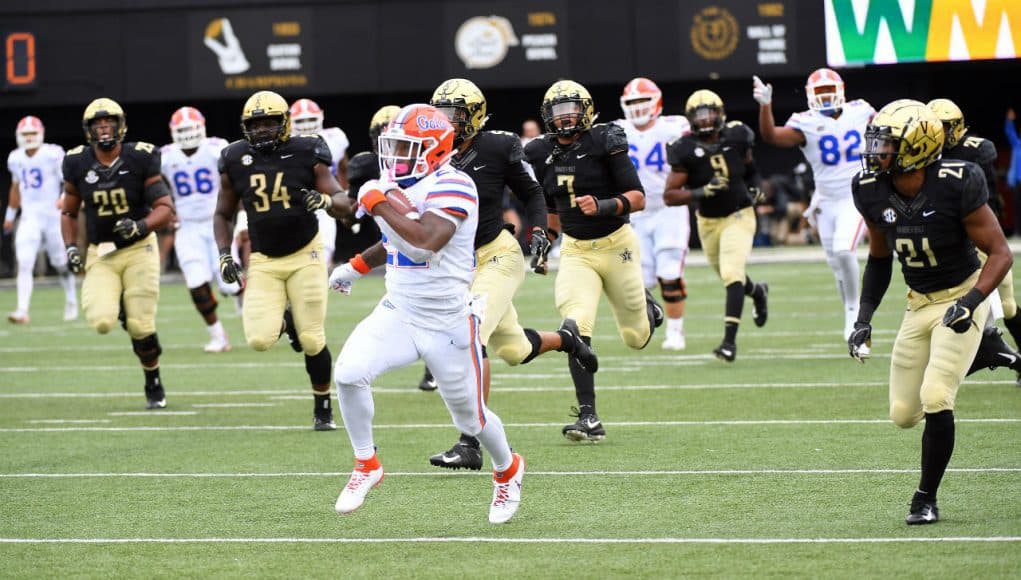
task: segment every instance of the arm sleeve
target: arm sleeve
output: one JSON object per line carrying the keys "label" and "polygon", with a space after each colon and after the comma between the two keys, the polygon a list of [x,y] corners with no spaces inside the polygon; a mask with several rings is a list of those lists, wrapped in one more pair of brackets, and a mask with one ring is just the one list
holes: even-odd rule
{"label": "arm sleeve", "polygon": [[519,141],[515,136],[512,140],[505,178],[505,182],[519,199],[525,204],[529,224],[546,226],[547,218],[546,201],[542,187],[537,182],[528,171],[523,149]]}
{"label": "arm sleeve", "polygon": [[893,254],[883,258],[876,258],[870,255],[867,261],[863,276],[858,322],[871,322],[874,313],[880,304],[889,286],[892,276]]}

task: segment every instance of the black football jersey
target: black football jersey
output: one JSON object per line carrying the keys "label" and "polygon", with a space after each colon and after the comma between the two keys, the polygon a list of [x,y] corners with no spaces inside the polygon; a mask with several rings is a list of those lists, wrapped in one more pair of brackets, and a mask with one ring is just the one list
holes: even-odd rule
{"label": "black football jersey", "polygon": [[96,158],[93,148],[89,146],[79,146],[67,152],[62,163],[63,178],[75,185],[83,201],[86,214],[87,236],[89,243],[114,242],[118,248],[130,245],[135,242],[126,242],[113,232],[114,223],[123,218],[140,220],[149,214],[151,208],[145,196],[145,181],[151,177],[161,175],[161,160],[159,150],[153,144],[142,142],[122,143],[121,153],[111,166],[104,166]]}
{"label": "black football jersey", "polygon": [[503,217],[503,202],[505,186],[509,188],[528,209],[529,223],[545,226],[546,222],[545,198],[541,187],[526,169],[523,147],[518,136],[504,131],[484,131],[474,137],[468,149],[453,159],[452,164],[473,178],[479,195],[479,222],[475,240],[475,249],[487,244],[496,238],[505,224]]}
{"label": "black football jersey", "polygon": [[315,165],[320,162],[328,167],[332,164],[330,151],[324,140],[315,134],[292,137],[271,151],[263,153],[256,150],[245,140],[234,141],[222,151],[218,169],[228,176],[247,213],[252,250],[271,256],[283,256],[291,254],[309,243],[318,232],[318,223],[315,214],[306,211],[302,201],[301,188],[316,189]]}
{"label": "black football jersey", "polygon": [[969,237],[963,224],[964,218],[987,202],[988,192],[980,167],[969,162],[948,160],[940,160],[925,169],[924,183],[919,194],[912,198],[903,197],[895,191],[888,174],[861,173],[852,180],[853,199],[860,214],[882,231],[888,247],[896,252],[907,285],[917,292],[926,293],[946,289],[960,284],[980,267],[975,247]]}
{"label": "black football jersey", "polygon": [[667,149],[668,162],[674,171],[688,173],[686,188],[692,189],[704,186],[716,175],[728,178],[728,190],[699,201],[698,213],[705,217],[725,217],[752,204],[746,179],[755,169],[746,161],[748,152],[754,144],[754,134],[750,128],[738,121],[732,121],[725,126],[718,141],[711,143],[699,140],[695,134],[687,135],[668,144]]}
{"label": "black football jersey", "polygon": [[368,151],[363,151],[350,158],[348,162],[347,171],[347,176],[349,184],[348,196],[352,199],[357,199],[357,194],[362,185],[366,182],[373,179],[378,179],[380,174],[379,169],[378,157],[374,152]]}
{"label": "black football jersey", "polygon": [[990,140],[976,136],[966,136],[952,148],[943,150],[942,155],[944,159],[954,159],[968,161],[979,165],[983,172],[990,195],[990,203],[996,190],[997,179],[995,165],[998,155],[995,145]]}
{"label": "black football jersey", "polygon": [[634,166],[628,156],[628,142],[623,128],[615,124],[596,124],[571,145],[560,145],[555,135],[547,134],[533,140],[525,147],[525,153],[546,196],[547,208],[558,215],[564,232],[577,239],[592,239],[608,236],[630,220],[628,215],[610,216],[585,216],[577,206],[576,197],[591,195],[598,199],[609,199],[630,190],[644,191]]}

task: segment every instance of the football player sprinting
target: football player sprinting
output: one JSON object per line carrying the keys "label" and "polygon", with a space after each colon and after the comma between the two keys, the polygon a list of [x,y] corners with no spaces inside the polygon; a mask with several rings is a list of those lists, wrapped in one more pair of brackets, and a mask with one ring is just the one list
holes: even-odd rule
{"label": "football player sprinting", "polygon": [[850,180],[860,170],[864,128],[876,111],[869,103],[860,99],[846,101],[843,82],[838,73],[823,67],[810,74],[805,87],[809,109],[792,115],[782,128],[775,125],[772,109],[772,87],[754,76],[753,98],[760,104],[759,119],[760,133],[764,142],[780,147],[800,147],[813,172],[816,188],[804,217],[817,230],[844,306],[844,339],[849,336],[857,316],[859,285],[859,267],[856,250],[864,236],[865,228],[861,217],[855,209],[850,192]]}
{"label": "football player sprinting", "polygon": [[[581,340],[576,323],[566,318],[557,332],[541,331],[521,327],[512,299],[525,278],[525,261],[520,245],[504,221],[503,201],[505,188],[509,188],[525,206],[531,230],[531,254],[535,256],[537,273],[546,274],[545,261],[552,244],[546,230],[547,220],[546,203],[542,188],[529,173],[519,136],[507,132],[481,130],[488,119],[485,97],[475,84],[465,79],[448,79],[436,89],[429,103],[451,119],[455,131],[454,144],[456,149],[450,164],[471,177],[477,188],[479,203],[479,222],[475,237],[477,272],[471,286],[473,308],[480,318],[480,339],[482,344],[483,398],[487,402],[490,385],[490,351],[511,366],[528,363],[536,357],[551,350],[565,351],[586,367],[596,371],[598,361],[588,345]],[[463,432],[459,441],[450,450],[430,456],[430,464],[440,467],[482,469],[482,458],[478,439]]]}
{"label": "football player sprinting", "polygon": [[[331,170],[342,188],[348,189],[347,172],[348,161],[347,152],[349,141],[344,131],[337,127],[324,127],[324,111],[314,100],[302,98],[293,102],[290,107],[292,135],[318,135],[325,140],[331,155]],[[324,210],[317,210],[316,215],[319,222],[319,229],[325,250],[324,262],[331,267],[336,246],[337,232],[337,221]]]}
{"label": "football player sprinting", "polygon": [[[348,338],[338,358],[335,373],[342,416],[355,456],[355,467],[334,508],[341,514],[359,509],[370,490],[383,480],[383,468],[376,454],[372,424],[374,409],[371,385],[380,374],[424,359],[437,379],[439,393],[460,432],[477,437],[492,459],[494,492],[489,513],[490,523],[506,523],[519,508],[525,463],[521,456],[511,451],[500,418],[487,408],[483,395],[482,347],[477,316],[472,312],[470,286],[476,270],[475,240],[479,214],[477,188],[471,177],[449,164],[453,154],[455,131],[445,115],[430,105],[418,104],[403,107],[379,138],[379,152],[383,182],[371,179],[361,186],[358,197],[361,209],[374,216],[384,236],[383,241],[355,257],[352,266],[361,273],[386,263],[386,294],[368,317],[360,322]],[[352,281],[339,279],[335,271],[332,282],[340,291],[350,291]],[[401,196],[411,204],[402,211],[387,196]]]}
{"label": "football player sprinting", "polygon": [[238,283],[227,283],[222,280],[218,265],[218,249],[213,236],[213,219],[220,187],[217,165],[221,151],[228,145],[226,141],[216,137],[207,137],[205,119],[199,110],[191,107],[181,107],[172,115],[169,127],[173,142],[161,148],[162,173],[171,186],[180,225],[174,236],[175,251],[193,303],[207,325],[210,341],[203,346],[205,352],[214,353],[230,351],[231,347],[227,334],[216,313],[218,304],[210,284],[214,279],[222,295],[236,296],[240,290]]}
{"label": "football player sprinting", "polygon": [[755,194],[754,185],[757,176],[752,158],[754,135],[749,127],[738,121],[727,123],[723,102],[716,93],[703,89],[693,93],[686,102],[685,112],[694,132],[668,145],[668,156],[671,172],[667,179],[664,199],[667,206],[697,203],[697,227],[707,259],[722,281],[726,291],[723,341],[713,351],[716,357],[727,362],[734,362],[737,351],[736,340],[746,295],[753,299],[753,319],[756,326],[762,327],[767,321],[768,284],[753,282],[746,272],[746,265],[756,229],[756,219],[753,204]]}
{"label": "football player sprinting", "polygon": [[44,142],[44,126],[37,117],[28,116],[21,119],[16,128],[17,148],[8,155],[8,169],[12,176],[7,208],[3,222],[4,233],[9,234],[13,231],[19,208],[21,215],[15,242],[15,251],[17,262],[17,308],[7,316],[8,320],[15,324],[27,324],[30,320],[29,311],[34,282],[33,271],[40,248],[45,248],[49,261],[56,270],[65,295],[64,321],[73,321],[79,317],[74,275],[68,268],[61,233],[60,198],[63,178],[61,172],[64,150],[58,145]]}
{"label": "football player sprinting", "polygon": [[335,430],[330,399],[331,358],[325,337],[327,267],[323,257],[323,246],[314,212],[321,209],[328,210],[338,218],[349,214],[349,201],[330,171],[331,157],[325,142],[317,135],[291,136],[289,111],[285,99],[272,91],[259,91],[245,102],[241,118],[244,139],[231,143],[222,151],[219,163],[221,187],[214,218],[214,231],[219,250],[220,271],[225,282],[240,282],[243,273],[231,255],[232,221],[240,200],[246,212],[251,247],[242,317],[247,344],[257,351],[264,351],[275,345],[283,330],[281,322],[288,302],[292,305],[293,333],[303,352],[314,398],[313,429]]}
{"label": "football player sprinting", "polygon": [[[956,159],[968,161],[978,164],[982,168],[989,194],[989,204],[995,215],[1003,212],[1002,203],[996,189],[997,181],[995,163],[998,155],[995,145],[989,140],[973,134],[967,128],[963,113],[957,105],[949,99],[942,98],[930,101],[927,105],[943,123],[945,139],[942,155],[944,159]],[[1010,270],[998,286],[998,291],[1004,322],[1016,345],[1021,347],[1021,315],[1014,297],[1013,274]],[[1003,357],[992,357],[999,362],[1003,362]],[[980,254],[980,260],[985,258]]]}
{"label": "football player sprinting", "polygon": [[659,285],[666,314],[665,338],[661,348],[668,350],[684,350],[686,345],[683,329],[683,320],[686,291],[683,276],[690,235],[690,219],[688,206],[666,207],[663,201],[663,192],[669,169],[666,153],[667,144],[690,132],[690,125],[684,116],[662,116],[662,93],[653,81],[640,77],[632,80],[625,87],[620,100],[625,118],[614,122],[625,129],[629,145],[629,157],[635,166],[644,189],[646,198],[645,209],[631,214],[631,223],[640,239],[643,279],[647,289]]}
{"label": "football player sprinting", "polygon": [[[86,144],[67,151],[63,164],[64,188],[62,228],[69,268],[74,272],[85,270],[82,292],[82,307],[88,323],[102,335],[111,331],[123,313],[122,325],[130,335],[133,349],[144,371],[147,409],[160,409],[166,406],[165,390],[160,377],[159,362],[161,348],[156,329],[156,314],[159,295],[159,254],[155,231],[168,225],[174,217],[174,206],[161,172],[160,153],[152,143],[123,141],[127,129],[125,113],[119,104],[107,97],[91,101],[85,110],[82,121]],[[78,229],[78,214],[83,205],[87,216],[86,227],[89,245],[85,259],[76,245]]]}
{"label": "football player sprinting", "polygon": [[[555,284],[555,304],[565,321],[575,321],[583,343],[590,346],[601,294],[605,293],[613,311],[619,334],[625,345],[634,349],[644,348],[663,319],[663,309],[645,288],[642,279],[640,242],[629,222],[630,213],[645,208],[645,196],[636,169],[628,157],[628,142],[623,128],[614,124],[593,124],[596,116],[593,99],[587,89],[573,80],[555,82],[545,93],[541,106],[541,114],[548,133],[530,142],[524,152],[546,194],[550,231],[562,229],[561,256]],[[562,434],[572,441],[602,441],[607,434],[596,410],[594,365],[585,364],[584,357],[570,356],[569,365],[578,404],[575,422],[563,427]]]}
{"label": "football player sprinting", "polygon": [[[908,287],[907,308],[892,349],[889,390],[890,416],[896,425],[907,429],[924,420],[920,483],[912,498],[906,523],[912,525],[938,522],[937,491],[956,444],[954,409],[957,391],[977,351],[990,308],[986,299],[1009,269],[1013,261],[1005,237],[987,203],[988,191],[980,168],[972,163],[939,158],[945,135],[939,118],[921,102],[905,99],[889,103],[878,112],[866,129],[863,159],[866,170],[854,178],[852,188],[854,202],[869,228],[869,257],[864,271],[859,315],[848,343],[851,356],[863,362],[869,355],[872,331],[871,320],[890,283],[894,251]],[[989,255],[984,265],[980,265],[975,247]]]}

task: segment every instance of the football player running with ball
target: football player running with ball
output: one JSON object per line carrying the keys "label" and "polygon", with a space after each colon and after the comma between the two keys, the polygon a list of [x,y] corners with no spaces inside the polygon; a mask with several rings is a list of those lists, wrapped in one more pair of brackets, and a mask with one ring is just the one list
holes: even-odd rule
{"label": "football player running with ball", "polygon": [[325,142],[317,135],[291,136],[288,104],[279,94],[260,90],[245,102],[241,118],[244,139],[232,143],[223,150],[219,164],[221,187],[214,220],[221,275],[226,282],[240,282],[243,276],[241,269],[231,256],[232,224],[240,200],[246,210],[251,248],[242,316],[247,344],[257,351],[265,351],[274,345],[284,330],[282,323],[287,302],[291,302],[294,332],[303,351],[314,398],[313,429],[318,430],[335,430],[330,399],[331,358],[324,332],[327,302],[327,269],[315,211],[326,210],[336,217],[346,217],[350,212],[349,201],[330,171],[331,157]]}
{"label": "football player running with ball", "polygon": [[829,265],[834,275],[844,308],[844,340],[849,336],[857,317],[859,286],[859,267],[856,250],[864,235],[864,224],[851,199],[850,182],[860,169],[861,148],[865,126],[876,112],[871,105],[862,99],[846,101],[843,81],[837,73],[827,68],[815,70],[808,78],[805,88],[809,109],[792,115],[782,128],[775,125],[772,109],[772,85],[766,84],[757,77],[753,77],[753,97],[760,104],[759,127],[764,142],[783,148],[799,147],[812,168],[816,189],[804,214],[809,224],[817,230]]}
{"label": "football player running with ball", "polygon": [[[63,163],[64,188],[62,228],[69,268],[76,273],[85,270],[82,292],[82,306],[88,323],[102,335],[111,331],[122,314],[121,323],[131,337],[132,347],[144,371],[147,409],[163,409],[166,405],[165,390],[160,378],[159,357],[162,351],[156,331],[156,314],[159,295],[159,255],[155,231],[170,223],[175,213],[170,192],[162,178],[159,152],[152,143],[123,141],[127,129],[125,113],[119,104],[109,98],[99,98],[89,104],[83,116],[82,124],[87,145],[68,150]],[[86,226],[89,245],[85,260],[76,245],[79,212],[83,205],[87,216]]]}
{"label": "football player running with ball", "polygon": [[[450,163],[454,148],[455,130],[445,115],[430,105],[416,104],[402,108],[380,137],[379,150],[382,180],[368,180],[359,190],[359,209],[374,216],[385,238],[352,260],[351,266],[361,273],[386,263],[386,293],[371,314],[354,328],[337,360],[335,374],[343,420],[355,455],[355,469],[335,505],[336,512],[347,514],[361,507],[369,491],[383,480],[383,468],[377,456],[372,427],[374,404],[370,385],[380,374],[424,359],[436,377],[439,393],[460,432],[477,437],[492,459],[494,492],[488,518],[491,523],[507,522],[519,508],[525,463],[521,456],[511,451],[500,418],[486,407],[483,392],[482,345],[479,332],[479,318],[472,312],[470,286],[475,273],[475,243],[479,211],[477,187],[470,177]],[[333,278],[336,289],[350,291],[352,281],[339,279],[335,271]]]}
{"label": "football player running with ball", "polygon": [[768,284],[753,282],[746,273],[746,263],[751,250],[756,228],[755,210],[752,206],[757,191],[753,186],[757,177],[752,155],[754,136],[750,128],[738,121],[727,123],[723,102],[717,94],[708,90],[698,90],[687,99],[685,111],[694,132],[668,145],[668,156],[671,172],[667,179],[664,199],[667,206],[697,203],[697,227],[707,259],[724,284],[726,293],[723,341],[712,352],[723,361],[734,362],[737,351],[736,339],[746,295],[753,299],[753,320],[759,328],[767,322]]}
{"label": "football player running with ball", "polygon": [[[593,124],[596,116],[593,99],[587,89],[573,80],[555,82],[545,93],[541,107],[541,114],[548,133],[530,142],[524,150],[546,195],[550,230],[562,229],[561,259],[555,283],[555,304],[565,321],[575,321],[583,343],[590,346],[601,294],[605,293],[613,311],[619,334],[625,344],[634,349],[643,349],[651,339],[654,329],[663,323],[664,311],[643,285],[640,243],[629,222],[629,214],[645,208],[645,196],[636,169],[628,157],[628,143],[624,128],[614,124]],[[563,435],[573,441],[602,441],[607,432],[597,415],[594,377],[596,368],[577,356],[571,356],[569,365],[578,404],[575,422],[562,428]]]}
{"label": "football player running with ball", "polygon": [[[894,250],[908,287],[907,308],[892,349],[889,388],[890,416],[896,425],[907,429],[924,420],[920,482],[912,498],[906,523],[912,525],[938,522],[937,491],[956,444],[954,409],[957,391],[977,351],[990,308],[986,299],[1013,264],[1005,236],[988,204],[988,190],[980,168],[968,162],[939,159],[945,132],[937,116],[922,102],[902,99],[884,106],[871,121],[865,133],[864,172],[854,178],[852,188],[854,202],[869,228],[870,248],[863,279],[859,314],[848,342],[850,355],[864,363],[871,347],[871,320],[890,283]],[[976,247],[989,256],[981,266]]]}

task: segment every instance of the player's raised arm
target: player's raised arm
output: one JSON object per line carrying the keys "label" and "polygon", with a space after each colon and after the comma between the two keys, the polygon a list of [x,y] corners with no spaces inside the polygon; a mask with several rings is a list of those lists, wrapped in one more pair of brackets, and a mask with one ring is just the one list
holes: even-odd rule
{"label": "player's raised arm", "polygon": [[773,89],[772,85],[764,83],[759,77],[753,75],[753,98],[760,104],[759,117],[759,129],[763,141],[778,147],[788,148],[803,145],[805,141],[804,134],[797,129],[785,126],[776,127],[771,105]]}

